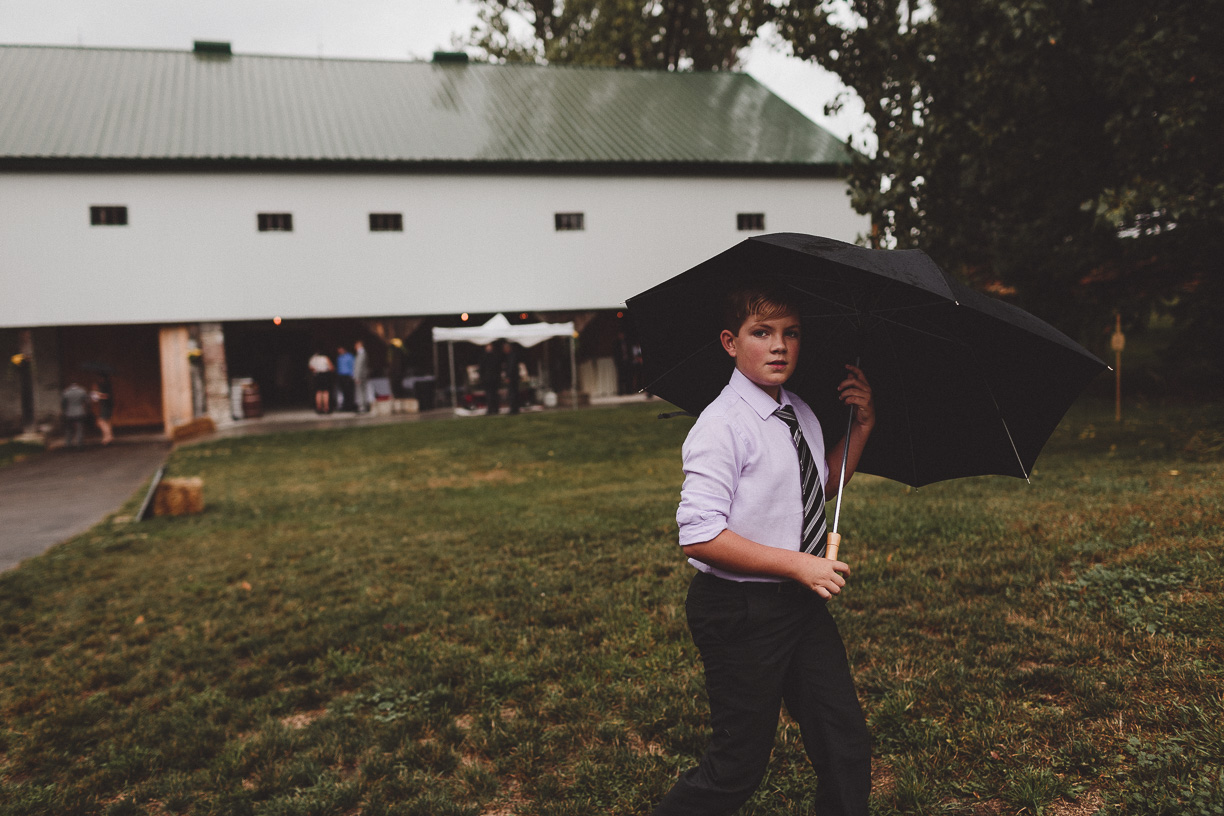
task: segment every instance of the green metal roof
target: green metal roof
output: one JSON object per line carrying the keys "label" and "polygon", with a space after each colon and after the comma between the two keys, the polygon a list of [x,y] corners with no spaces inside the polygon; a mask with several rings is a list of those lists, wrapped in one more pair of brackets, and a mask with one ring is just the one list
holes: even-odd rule
{"label": "green metal roof", "polygon": [[826,171],[850,161],[847,147],[745,73],[699,73],[444,62],[439,63],[209,54],[170,51],[0,45],[0,161],[7,165],[78,160],[178,162],[187,161],[454,164],[728,166],[747,171],[772,167]]}

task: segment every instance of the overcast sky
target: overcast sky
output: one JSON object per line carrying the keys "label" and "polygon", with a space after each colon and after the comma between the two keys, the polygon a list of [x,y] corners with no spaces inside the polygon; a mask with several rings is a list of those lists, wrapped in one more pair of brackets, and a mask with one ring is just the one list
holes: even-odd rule
{"label": "overcast sky", "polygon": [[[454,38],[469,31],[475,21],[475,4],[467,0],[110,0],[0,0],[0,43],[191,49],[193,39],[231,41],[235,53],[394,59],[429,58],[435,50],[451,49]],[[746,71],[804,114],[843,139],[853,133],[858,146],[865,122],[861,105],[854,104],[836,118],[825,117],[823,108],[841,89],[837,78],[813,65],[787,56],[759,41],[748,52]]]}

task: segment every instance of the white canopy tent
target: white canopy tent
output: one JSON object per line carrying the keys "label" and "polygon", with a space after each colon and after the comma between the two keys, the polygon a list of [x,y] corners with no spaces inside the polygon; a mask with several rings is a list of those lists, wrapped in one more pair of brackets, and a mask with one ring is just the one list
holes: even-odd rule
{"label": "white canopy tent", "polygon": [[456,341],[483,345],[503,339],[515,342],[525,347],[531,347],[553,337],[569,337],[571,380],[574,397],[573,404],[577,406],[577,371],[575,351],[573,322],[557,323],[540,323],[512,325],[503,314],[498,313],[483,325],[447,328],[438,326],[431,331],[434,344],[444,341],[448,343],[452,407],[458,404],[454,357],[454,345]]}

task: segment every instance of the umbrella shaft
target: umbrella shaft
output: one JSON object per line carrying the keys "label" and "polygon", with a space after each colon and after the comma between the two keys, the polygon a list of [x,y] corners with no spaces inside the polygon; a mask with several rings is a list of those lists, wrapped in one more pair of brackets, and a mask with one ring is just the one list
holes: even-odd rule
{"label": "umbrella shaft", "polygon": [[837,533],[839,524],[843,490],[845,483],[850,437],[855,411],[855,406],[851,406],[850,408],[846,434],[843,443],[843,453],[839,481],[839,487],[836,499],[833,532]]}
{"label": "umbrella shaft", "polygon": [[[851,405],[847,422],[847,429],[843,441],[843,452],[835,510],[833,529],[835,535],[838,530],[842,498],[845,483],[851,432],[855,414],[855,406]],[[856,356],[855,366],[861,366],[861,354]]]}

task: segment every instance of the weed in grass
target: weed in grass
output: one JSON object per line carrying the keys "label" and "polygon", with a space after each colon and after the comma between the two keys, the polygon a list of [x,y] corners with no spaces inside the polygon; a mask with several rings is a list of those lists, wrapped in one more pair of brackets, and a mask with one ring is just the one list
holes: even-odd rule
{"label": "weed in grass", "polygon": [[366,712],[376,723],[389,723],[411,717],[421,720],[431,713],[446,712],[454,693],[448,686],[440,685],[414,693],[402,687],[391,687],[356,693],[345,697],[337,703],[335,710],[340,715],[355,715]]}
{"label": "weed in grass", "polygon": [[1106,765],[1096,742],[1081,736],[1077,735],[1071,737],[1058,748],[1054,755],[1055,768],[1063,772],[1086,778],[1103,773]]}
{"label": "weed in grass", "polygon": [[1188,575],[1179,569],[1158,574],[1130,566],[1109,567],[1104,565],[1096,565],[1076,578],[1074,584],[1058,587],[1057,591],[1064,597],[1067,608],[1092,613],[1111,612],[1128,628],[1146,631],[1149,635],[1167,631],[1170,609],[1166,600],[1173,591],[1181,588],[1187,583]]}
{"label": "weed in grass", "polygon": [[884,805],[882,813],[906,814],[904,816],[926,816],[940,811],[937,779],[924,770],[907,762],[894,767],[894,782],[889,799]]}
{"label": "weed in grass", "polygon": [[1219,816],[1224,813],[1224,764],[1219,761],[1220,742],[1215,745],[1216,761],[1214,765],[1202,766],[1195,758],[1198,754],[1191,741],[1183,737],[1176,737],[1157,743],[1147,742],[1132,735],[1124,748],[1131,761],[1129,774],[1132,784],[1127,787],[1120,798],[1127,811],[1162,816]]}
{"label": "weed in grass", "polygon": [[1050,806],[1056,801],[1062,799],[1071,800],[1082,791],[1083,787],[1075,787],[1065,778],[1048,769],[1040,769],[1028,767],[1020,769],[1006,779],[1001,798],[1015,810],[1011,812],[1033,816],[1042,816],[1050,811]]}

